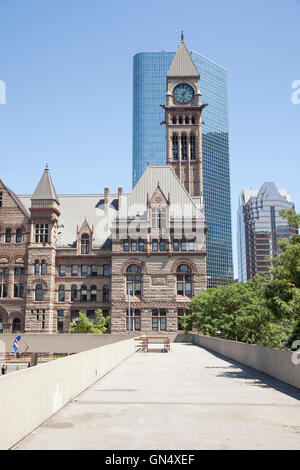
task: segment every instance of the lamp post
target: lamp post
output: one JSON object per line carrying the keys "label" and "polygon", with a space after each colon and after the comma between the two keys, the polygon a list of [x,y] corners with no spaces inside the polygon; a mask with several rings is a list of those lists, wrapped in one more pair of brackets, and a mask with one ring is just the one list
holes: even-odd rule
{"label": "lamp post", "polygon": [[128,285],[128,333],[130,336],[131,328],[131,324],[130,307],[130,288]]}

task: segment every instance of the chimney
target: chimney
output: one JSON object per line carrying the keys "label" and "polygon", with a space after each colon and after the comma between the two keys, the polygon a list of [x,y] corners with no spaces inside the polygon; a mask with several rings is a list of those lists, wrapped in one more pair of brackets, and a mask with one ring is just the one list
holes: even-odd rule
{"label": "chimney", "polygon": [[118,189],[118,210],[120,211],[121,206],[121,202],[123,193],[123,189],[124,188],[120,187]]}
{"label": "chimney", "polygon": [[106,209],[109,205],[109,189],[110,188],[106,187],[104,189],[104,206]]}

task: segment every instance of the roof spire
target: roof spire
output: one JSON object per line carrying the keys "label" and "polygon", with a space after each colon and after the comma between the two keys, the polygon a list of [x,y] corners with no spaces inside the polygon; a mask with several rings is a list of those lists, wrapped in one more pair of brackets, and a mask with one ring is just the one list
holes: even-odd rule
{"label": "roof spire", "polygon": [[182,29],[181,34],[181,42],[185,41],[184,40],[184,33]]}
{"label": "roof spire", "polygon": [[38,184],[32,197],[32,200],[55,200],[59,205],[59,201],[52,181],[48,167],[48,165],[46,165],[46,167],[40,180]]}

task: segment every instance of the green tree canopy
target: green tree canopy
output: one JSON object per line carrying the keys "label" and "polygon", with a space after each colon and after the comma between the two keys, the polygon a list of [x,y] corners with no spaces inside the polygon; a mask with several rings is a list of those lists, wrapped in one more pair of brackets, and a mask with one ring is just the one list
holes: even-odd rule
{"label": "green tree canopy", "polygon": [[97,309],[95,312],[95,320],[93,321],[87,318],[86,313],[79,312],[79,318],[73,321],[71,329],[71,333],[76,333],[97,334],[101,334],[107,331],[107,326],[109,317],[104,316],[101,309]]}

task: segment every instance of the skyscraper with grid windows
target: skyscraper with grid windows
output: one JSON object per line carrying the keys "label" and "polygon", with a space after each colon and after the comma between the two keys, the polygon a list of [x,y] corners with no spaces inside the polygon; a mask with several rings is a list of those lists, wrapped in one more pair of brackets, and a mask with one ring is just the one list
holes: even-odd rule
{"label": "skyscraper with grid windows", "polygon": [[[202,96],[202,104],[207,102],[208,106],[203,113],[202,142],[203,174],[203,193],[206,223],[208,227],[207,238],[207,282],[210,287],[225,284],[233,279],[230,186],[228,132],[227,73],[225,69],[194,51],[190,51],[190,55],[200,75],[200,89]],[[159,124],[164,121],[164,110],[160,105],[165,103],[166,97],[166,81],[168,71],[175,56],[175,52],[162,51],[158,52],[141,52],[136,54],[133,59],[133,187],[137,182],[149,163],[153,165],[166,164],[166,127]]]}

